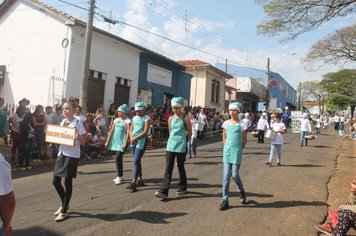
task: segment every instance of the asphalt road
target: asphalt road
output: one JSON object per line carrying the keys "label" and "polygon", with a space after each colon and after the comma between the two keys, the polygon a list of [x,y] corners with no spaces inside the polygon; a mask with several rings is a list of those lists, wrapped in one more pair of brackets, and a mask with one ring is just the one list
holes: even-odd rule
{"label": "asphalt road", "polygon": [[52,183],[52,166],[39,167],[25,172],[13,172],[14,183],[17,205],[13,221],[14,235],[176,235],[318,235],[313,225],[324,220],[327,204],[327,184],[333,173],[341,142],[334,140],[342,140],[331,131],[313,140],[308,147],[298,147],[299,134],[285,134],[285,144],[282,148],[282,167],[270,167],[263,164],[269,155],[270,143],[258,144],[257,139],[249,135],[240,172],[247,194],[247,205],[242,205],[239,201],[235,183],[230,182],[230,209],[222,212],[217,209],[221,199],[222,165],[222,142],[218,139],[212,138],[198,143],[198,157],[186,160],[186,170],[188,178],[188,194],[178,198],[175,193],[178,171],[175,166],[171,188],[168,201],[162,201],[155,197],[154,193],[159,187],[162,180],[165,166],[165,149],[158,149],[147,151],[143,159],[143,174],[147,186],[140,188],[136,193],[130,193],[125,187],[130,181],[132,168],[131,155],[127,153],[124,159],[124,172],[125,184],[116,186],[112,182],[115,176],[115,166],[113,158],[109,157],[99,160],[84,162],[78,167],[78,175],[74,182],[73,192],[68,219],[60,223],[55,222],[53,213],[59,208],[60,202]]}

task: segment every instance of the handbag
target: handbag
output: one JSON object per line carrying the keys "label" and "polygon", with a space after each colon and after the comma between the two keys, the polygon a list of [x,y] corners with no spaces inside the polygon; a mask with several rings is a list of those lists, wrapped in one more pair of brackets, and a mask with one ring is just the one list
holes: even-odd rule
{"label": "handbag", "polygon": [[270,139],[272,134],[272,130],[270,129],[268,129],[265,133],[265,138]]}

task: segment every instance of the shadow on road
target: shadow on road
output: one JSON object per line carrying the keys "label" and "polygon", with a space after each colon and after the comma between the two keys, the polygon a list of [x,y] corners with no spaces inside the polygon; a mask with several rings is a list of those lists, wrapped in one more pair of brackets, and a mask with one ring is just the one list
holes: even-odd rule
{"label": "shadow on road", "polygon": [[115,221],[124,220],[137,220],[148,223],[155,224],[164,224],[171,223],[166,219],[187,215],[187,213],[181,212],[169,213],[165,213],[154,211],[136,211],[131,213],[123,214],[94,214],[79,212],[70,212],[69,214],[69,218],[93,218],[111,222]]}
{"label": "shadow on road", "polygon": [[36,236],[40,235],[51,236],[60,236],[61,234],[51,231],[50,230],[39,227],[34,227],[25,229],[18,230],[14,230],[13,235],[14,236]]}
{"label": "shadow on road", "polygon": [[323,165],[309,164],[284,164],[280,167],[284,168],[282,167],[309,167],[307,168],[316,167],[324,167]]}
{"label": "shadow on road", "polygon": [[230,207],[233,208],[239,208],[243,207],[252,208],[287,208],[291,207],[308,206],[327,206],[327,204],[323,202],[317,201],[313,201],[309,202],[305,201],[278,201],[267,203],[260,203],[256,201],[252,200],[248,200],[245,205],[233,206]]}
{"label": "shadow on road", "polygon": [[211,165],[217,165],[221,164],[221,161],[215,162],[202,161],[200,162],[185,162],[185,165],[202,165],[206,166]]}

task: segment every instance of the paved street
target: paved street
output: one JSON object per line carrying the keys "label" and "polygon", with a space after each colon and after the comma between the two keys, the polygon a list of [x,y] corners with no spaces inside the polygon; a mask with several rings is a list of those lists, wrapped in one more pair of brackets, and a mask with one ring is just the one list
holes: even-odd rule
{"label": "paved street", "polygon": [[85,162],[78,169],[79,173],[74,182],[73,196],[70,205],[70,216],[66,221],[59,223],[55,222],[53,212],[57,210],[60,202],[52,183],[52,167],[48,166],[37,168],[27,172],[18,172],[13,173],[15,191],[17,203],[13,224],[15,235],[165,235],[318,235],[313,225],[323,221],[326,211],[327,192],[326,185],[334,171],[335,162],[342,139],[331,131],[311,141],[309,147],[298,147],[299,134],[285,134],[286,143],[282,149],[282,167],[268,167],[264,163],[269,153],[270,143],[257,144],[257,140],[249,134],[247,147],[244,151],[244,158],[241,170],[241,176],[247,192],[247,205],[241,205],[234,183],[230,183],[230,209],[222,212],[217,209],[221,199],[222,163],[221,165],[222,144],[219,140],[212,138],[198,144],[199,158],[186,160],[189,192],[186,196],[176,197],[177,171],[176,166],[173,175],[172,189],[169,194],[169,200],[164,202],[153,196],[162,181],[165,164],[165,156],[164,149],[157,149],[146,152],[143,161],[143,173],[147,186],[141,188],[135,193],[129,193],[125,187],[131,177],[131,157],[128,153],[124,159],[124,169],[125,185],[115,186],[112,181],[115,176],[115,161],[109,157],[100,160]]}

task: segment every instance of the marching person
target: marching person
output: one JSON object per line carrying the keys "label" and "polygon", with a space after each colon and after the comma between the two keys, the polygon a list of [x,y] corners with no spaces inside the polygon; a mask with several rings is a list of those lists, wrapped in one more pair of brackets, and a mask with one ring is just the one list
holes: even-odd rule
{"label": "marching person", "polygon": [[116,185],[122,184],[123,180],[123,156],[129,143],[130,137],[131,121],[127,116],[129,109],[127,105],[123,103],[117,110],[118,117],[114,119],[113,124],[110,129],[108,135],[105,145],[109,150],[116,151],[115,160],[116,164],[117,176],[113,181]]}
{"label": "marching person", "polygon": [[[86,133],[82,123],[78,119],[74,117],[77,107],[74,99],[70,99],[63,104],[63,112],[64,118],[60,124],[60,126],[64,126],[76,129],[75,133],[75,137],[74,146],[62,145],[59,146],[58,153],[55,165],[54,170],[53,184],[61,200],[62,206],[54,213],[56,217],[55,221],[59,222],[65,220],[68,216],[67,211],[72,194],[72,182],[73,178],[76,178],[77,170],[78,163],[80,158],[80,144],[84,145],[85,140],[84,136]],[[65,188],[62,187],[61,180],[64,177]]]}
{"label": "marching person", "polygon": [[15,209],[16,204],[11,175],[11,167],[9,163],[5,160],[4,156],[0,152],[0,235],[11,236],[13,232],[12,229],[11,222]]}
{"label": "marching person", "polygon": [[271,125],[271,128],[275,135],[272,139],[269,160],[264,162],[266,163],[265,164],[271,167],[272,167],[272,161],[274,154],[275,150],[277,153],[277,166],[281,166],[281,149],[284,141],[283,136],[284,133],[286,133],[287,129],[284,122],[282,121],[280,112],[279,114],[278,112],[273,118],[275,122]]}
{"label": "marching person", "polygon": [[179,180],[177,192],[178,195],[182,195],[186,194],[187,188],[187,179],[184,164],[186,159],[187,145],[187,140],[189,140],[191,136],[191,123],[189,117],[184,117],[183,104],[184,106],[184,99],[181,97],[174,97],[171,101],[172,110],[174,114],[168,119],[168,123],[169,137],[166,148],[166,167],[163,182],[161,186],[159,191],[155,192],[155,196],[164,199],[168,198],[168,194],[170,186],[172,175],[173,170],[175,163],[175,159],[177,156],[177,162],[179,173]]}
{"label": "marching person", "polygon": [[307,132],[311,132],[311,126],[310,122],[308,118],[308,114],[307,113],[303,113],[303,118],[301,120],[301,125],[300,132],[301,130],[300,141],[300,146],[303,146],[305,140],[305,146],[309,145],[308,144],[308,139],[305,138],[305,136],[309,133]]}
{"label": "marching person", "polygon": [[270,129],[267,118],[267,114],[264,112],[263,112],[260,119],[259,120],[257,125],[258,131],[258,143],[264,143],[264,137],[266,129]]}
{"label": "marching person", "polygon": [[198,125],[196,120],[194,116],[194,112],[192,109],[190,112],[189,110],[188,116],[190,119],[192,130],[192,134],[190,138],[187,143],[187,158],[191,158],[191,157],[195,158],[196,156],[196,142],[198,130]]}
{"label": "marching person", "polygon": [[242,157],[242,151],[245,147],[247,142],[247,127],[245,123],[239,120],[238,115],[241,110],[241,104],[238,102],[234,102],[229,105],[229,113],[231,118],[225,121],[222,126],[223,130],[223,141],[224,145],[223,152],[223,189],[222,197],[223,199],[219,206],[219,210],[225,210],[229,208],[229,204],[228,200],[229,196],[229,191],[230,177],[232,177],[234,181],[237,185],[240,192],[240,202],[245,204],[246,200],[246,195],[244,187],[241,179],[239,175],[239,170],[241,165]]}
{"label": "marching person", "polygon": [[137,187],[144,186],[142,175],[142,169],[141,160],[143,156],[146,149],[147,143],[147,136],[149,128],[151,122],[149,116],[145,115],[146,104],[143,102],[135,102],[135,110],[136,116],[133,117],[132,122],[130,133],[130,140],[133,156],[133,179],[131,184],[126,187],[132,191],[130,192],[137,192]]}

